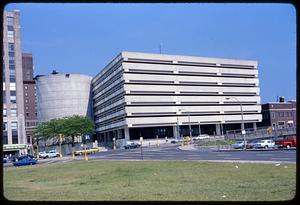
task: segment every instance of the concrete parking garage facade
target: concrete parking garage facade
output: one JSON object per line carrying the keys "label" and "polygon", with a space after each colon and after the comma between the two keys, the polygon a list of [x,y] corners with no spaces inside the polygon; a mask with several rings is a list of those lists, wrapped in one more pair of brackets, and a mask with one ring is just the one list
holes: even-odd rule
{"label": "concrete parking garage facade", "polygon": [[96,138],[102,142],[110,142],[113,138],[130,140],[137,139],[141,136],[145,138],[166,137],[177,137],[181,135],[189,135],[188,125],[192,125],[192,135],[199,135],[199,124],[203,133],[221,135],[224,130],[233,129],[240,129],[242,121],[240,104],[242,103],[243,117],[246,127],[256,128],[256,123],[262,120],[261,112],[257,61],[198,57],[144,53],[122,52],[114,59],[92,79],[93,108],[96,131]]}

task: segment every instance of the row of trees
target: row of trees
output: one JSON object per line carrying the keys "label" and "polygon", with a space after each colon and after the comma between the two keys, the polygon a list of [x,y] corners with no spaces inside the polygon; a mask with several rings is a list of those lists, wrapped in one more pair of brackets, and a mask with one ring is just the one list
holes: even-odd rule
{"label": "row of trees", "polygon": [[76,136],[81,136],[91,134],[95,133],[94,132],[94,126],[93,121],[89,118],[84,116],[74,115],[73,116],[61,118],[59,119],[53,119],[47,122],[40,123],[34,133],[34,140],[38,147],[39,141],[43,140],[45,141],[49,139],[51,139],[53,142],[61,140],[59,135],[63,136],[65,141],[68,141],[72,143],[72,148],[74,153],[75,139]]}

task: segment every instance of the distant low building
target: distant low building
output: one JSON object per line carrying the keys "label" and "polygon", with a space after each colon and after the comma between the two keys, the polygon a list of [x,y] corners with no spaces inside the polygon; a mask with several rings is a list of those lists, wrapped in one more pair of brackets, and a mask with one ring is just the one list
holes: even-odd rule
{"label": "distant low building", "polygon": [[285,102],[285,101],[284,97],[280,97],[278,101],[279,102],[272,102],[264,104],[262,104],[262,118],[263,116],[262,122],[257,125],[263,127],[267,126],[271,126],[274,128],[279,128],[296,127],[296,100],[292,100]]}

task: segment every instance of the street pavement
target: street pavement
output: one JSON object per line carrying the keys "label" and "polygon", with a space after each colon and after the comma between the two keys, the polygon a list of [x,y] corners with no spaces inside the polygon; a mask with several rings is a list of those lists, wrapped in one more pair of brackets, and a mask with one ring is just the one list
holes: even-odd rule
{"label": "street pavement", "polygon": [[[196,148],[193,146],[186,146],[182,147],[177,144],[169,144],[165,145],[158,146],[138,148],[129,150],[109,150],[104,152],[100,152],[93,154],[88,155],[88,160],[188,160],[205,161],[228,162],[271,163],[296,163],[296,149],[284,150],[229,150],[219,151],[216,149],[211,147],[203,148]],[[73,161],[72,156],[68,155],[63,157],[62,159],[58,158],[46,159],[40,159],[37,164],[46,164],[68,162]],[[74,160],[84,160],[84,156],[76,156]],[[12,165],[9,162],[8,165],[4,165],[4,167]]]}

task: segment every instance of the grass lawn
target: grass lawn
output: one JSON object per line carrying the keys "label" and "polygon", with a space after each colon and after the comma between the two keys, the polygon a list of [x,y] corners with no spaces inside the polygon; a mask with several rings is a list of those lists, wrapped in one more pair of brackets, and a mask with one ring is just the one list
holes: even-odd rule
{"label": "grass lawn", "polygon": [[54,164],[45,164],[23,167],[15,167],[5,168],[3,173],[4,195],[8,200],[72,200],[76,201],[81,200],[101,201],[112,200],[122,201],[127,200],[170,200],[233,201],[257,201],[290,200],[294,197],[296,189],[296,168],[295,164],[289,164],[277,166],[273,164],[220,163],[192,161],[75,161],[73,162]]}

